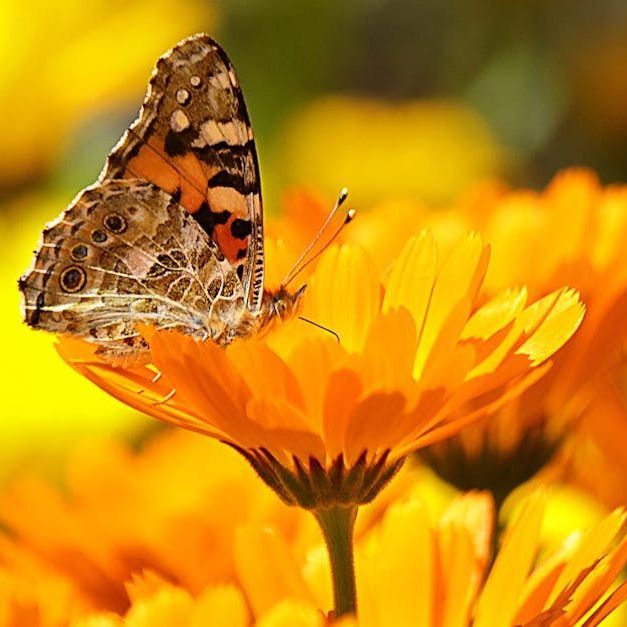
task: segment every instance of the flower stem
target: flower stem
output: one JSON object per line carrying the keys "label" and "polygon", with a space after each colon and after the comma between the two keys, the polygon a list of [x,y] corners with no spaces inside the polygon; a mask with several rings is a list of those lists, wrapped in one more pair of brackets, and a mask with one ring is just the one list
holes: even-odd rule
{"label": "flower stem", "polygon": [[342,507],[336,506],[328,508],[315,510],[313,512],[323,532],[331,563],[334,591],[335,611],[334,618],[349,614],[355,614],[357,608],[354,563],[353,558],[353,532],[358,508],[356,506]]}

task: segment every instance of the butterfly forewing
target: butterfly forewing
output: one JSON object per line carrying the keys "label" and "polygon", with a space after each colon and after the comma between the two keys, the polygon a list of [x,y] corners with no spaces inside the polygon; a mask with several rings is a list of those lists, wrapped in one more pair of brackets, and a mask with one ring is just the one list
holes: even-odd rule
{"label": "butterfly forewing", "polygon": [[229,59],[219,45],[206,35],[196,35],[183,41],[159,59],[149,85],[148,93],[138,117],[113,150],[101,175],[101,181],[119,178],[130,178],[150,181],[173,196],[190,212],[210,238],[216,242],[230,263],[235,267],[244,289],[247,307],[253,312],[259,309],[263,292],[263,221],[258,164],[252,131],[239,83]]}

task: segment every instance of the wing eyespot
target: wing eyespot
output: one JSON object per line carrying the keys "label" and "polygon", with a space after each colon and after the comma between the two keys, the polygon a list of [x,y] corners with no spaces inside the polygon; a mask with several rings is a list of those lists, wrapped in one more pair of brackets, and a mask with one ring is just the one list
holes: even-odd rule
{"label": "wing eyespot", "polygon": [[125,232],[127,228],[127,223],[124,217],[118,213],[113,212],[104,216],[102,223],[105,228],[109,231],[115,234],[120,234]]}
{"label": "wing eyespot", "polygon": [[71,258],[75,261],[82,261],[89,255],[89,251],[88,247],[84,244],[78,244],[72,248],[70,254]]}
{"label": "wing eyespot", "polygon": [[108,238],[107,234],[103,231],[99,229],[97,229],[92,232],[91,237],[91,238],[94,243],[100,244],[105,242]]}
{"label": "wing eyespot", "polygon": [[78,266],[69,266],[61,272],[59,279],[59,284],[62,290],[68,293],[76,293],[83,289],[87,281],[87,276],[85,270]]}

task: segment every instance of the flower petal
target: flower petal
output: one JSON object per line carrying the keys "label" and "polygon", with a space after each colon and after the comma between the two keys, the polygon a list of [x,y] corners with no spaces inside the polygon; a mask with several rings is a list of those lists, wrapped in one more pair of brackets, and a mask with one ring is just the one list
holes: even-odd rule
{"label": "flower petal", "polygon": [[363,345],[371,324],[380,308],[380,287],[376,273],[368,256],[358,247],[346,245],[341,247],[334,246],[327,251],[320,261],[308,285],[303,311],[304,316],[334,331],[340,336],[341,344],[349,352],[359,351]]}
{"label": "flower petal", "polygon": [[[512,623],[523,588],[525,580],[531,568],[538,548],[544,508],[542,493],[535,493],[525,502],[508,532],[479,598],[476,610],[475,627],[501,627]],[[512,569],[510,564],[516,564],[516,568]]]}

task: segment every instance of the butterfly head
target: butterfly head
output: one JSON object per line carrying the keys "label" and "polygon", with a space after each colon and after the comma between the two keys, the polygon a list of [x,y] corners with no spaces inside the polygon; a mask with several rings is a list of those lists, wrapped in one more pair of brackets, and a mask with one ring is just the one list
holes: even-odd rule
{"label": "butterfly head", "polygon": [[306,288],[305,284],[295,292],[290,292],[286,287],[281,286],[277,292],[273,294],[269,294],[269,300],[267,305],[270,318],[284,321],[293,317],[298,308],[300,300]]}

